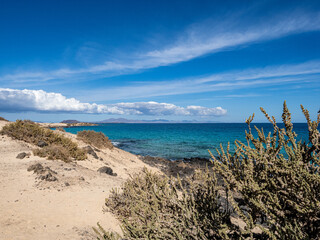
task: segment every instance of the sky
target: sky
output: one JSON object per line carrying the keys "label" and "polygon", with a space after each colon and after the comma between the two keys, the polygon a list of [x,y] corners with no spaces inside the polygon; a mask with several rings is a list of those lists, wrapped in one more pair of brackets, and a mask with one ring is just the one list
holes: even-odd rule
{"label": "sky", "polygon": [[281,120],[283,101],[287,102],[294,122],[305,122],[300,103],[309,110],[314,120],[320,107],[320,1],[237,1],[190,0],[186,1],[98,0],[41,1],[5,0],[0,3],[0,115],[10,120],[23,119],[52,122],[73,119],[84,121],[98,121],[110,118],[186,120],[225,122],[243,122],[254,112],[258,123],[267,121],[258,108],[262,107],[270,114]]}

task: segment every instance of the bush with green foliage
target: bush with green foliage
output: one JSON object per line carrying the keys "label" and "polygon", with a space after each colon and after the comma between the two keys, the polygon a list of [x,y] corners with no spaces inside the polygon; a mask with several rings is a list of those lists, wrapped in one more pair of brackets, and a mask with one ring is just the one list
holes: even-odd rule
{"label": "bush with green foliage", "polygon": [[[195,174],[192,179],[187,179],[184,185],[188,185],[188,187],[183,186],[180,180],[152,173],[144,169],[142,173],[136,175],[126,182],[123,186],[121,194],[118,190],[113,190],[109,199],[106,200],[106,204],[112,212],[118,216],[122,223],[122,228],[125,238],[134,239],[223,239],[227,236],[235,236],[239,230],[237,226],[233,225],[228,227],[225,223],[229,221],[229,216],[226,211],[220,210],[223,208],[219,202],[220,197],[216,176],[208,171]],[[119,239],[118,235],[105,232],[99,237],[102,239]],[[103,233],[103,228],[98,225],[100,229]],[[98,234],[99,230],[95,229]]]}
{"label": "bush with green foliage", "polygon": [[27,120],[18,120],[5,126],[4,126],[0,133],[5,134],[15,139],[22,140],[29,143],[36,145],[41,141],[46,142],[47,146],[43,148],[34,150],[34,154],[43,157],[47,157],[51,159],[60,159],[66,161],[71,161],[72,159],[79,160],[83,160],[87,158],[86,153],[83,149],[78,148],[78,145],[70,139],[61,135],[56,133],[50,129],[46,129],[31,121]]}
{"label": "bush with green foliage", "polygon": [[[301,106],[303,112],[307,120],[309,133],[309,142],[298,141],[291,122],[291,115],[284,102],[282,120],[285,128],[279,128],[274,117],[269,117],[267,113],[261,108],[266,117],[273,125],[274,131],[265,135],[263,129],[256,128],[259,137],[254,137],[250,126],[253,116],[246,120],[249,130],[246,134],[247,144],[236,140],[234,153],[224,149],[217,150],[218,158],[212,155],[213,167],[210,171],[199,171],[190,179],[186,179],[187,184],[182,185],[180,180],[160,176],[146,171],[128,180],[122,187],[122,191],[114,190],[106,203],[110,210],[118,216],[122,224],[123,235],[124,239],[320,239],[320,150],[318,126],[320,119],[319,113],[316,121],[311,121],[308,111]],[[98,223],[98,229],[95,229],[99,239],[121,239],[118,234],[107,232]],[[218,185],[215,174],[225,180],[223,185]],[[244,224],[238,224],[232,219],[236,219]]]}
{"label": "bush with green foliage", "polygon": [[[273,125],[274,131],[266,136],[263,130],[255,127],[259,137],[254,137],[250,126],[253,116],[246,120],[249,130],[246,134],[247,144],[236,141],[236,153],[231,155],[227,149],[226,153],[222,148],[217,159],[213,158],[215,171],[224,178],[227,191],[231,193],[240,193],[242,197],[241,202],[230,199],[236,207],[238,213],[246,223],[248,232],[256,226],[264,232],[260,235],[268,239],[320,239],[320,153],[319,134],[318,127],[320,119],[320,113],[316,121],[311,121],[308,111],[301,106],[303,112],[307,120],[309,133],[309,143],[297,141],[297,135],[293,130],[293,125],[291,121],[291,114],[284,102],[282,120],[285,128],[279,128],[274,117],[270,117],[265,110],[261,108],[266,117]],[[241,211],[241,207],[246,207],[246,215]]]}
{"label": "bush with green foliage", "polygon": [[89,144],[98,148],[107,148],[112,149],[113,147],[113,146],[110,140],[101,132],[97,132],[90,130],[85,130],[77,133],[77,138],[85,142],[85,143]]}

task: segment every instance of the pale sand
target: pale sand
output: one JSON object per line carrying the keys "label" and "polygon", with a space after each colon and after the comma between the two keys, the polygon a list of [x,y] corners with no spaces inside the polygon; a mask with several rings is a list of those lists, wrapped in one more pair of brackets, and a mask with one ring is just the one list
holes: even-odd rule
{"label": "pale sand", "polygon": [[[104,149],[97,153],[103,160],[96,159],[88,153],[88,160],[72,163],[65,163],[61,161],[53,161],[31,155],[33,146],[21,141],[13,140],[6,136],[0,136],[0,239],[45,239],[49,240],[66,239],[96,239],[92,228],[98,221],[107,230],[121,232],[117,219],[109,212],[105,211],[104,202],[111,189],[118,187],[132,174],[140,171],[145,167],[158,172],[158,170],[145,165],[137,156],[116,148],[112,150]],[[28,166],[38,162],[57,172],[58,181],[50,182],[36,179],[37,175],[27,171]],[[117,177],[98,173],[97,169],[102,166],[109,166],[117,173]],[[81,147],[88,145],[77,140],[74,134],[59,132],[75,140]],[[30,158],[18,159],[16,157],[21,152],[31,153]],[[8,122],[0,121],[0,130]]]}

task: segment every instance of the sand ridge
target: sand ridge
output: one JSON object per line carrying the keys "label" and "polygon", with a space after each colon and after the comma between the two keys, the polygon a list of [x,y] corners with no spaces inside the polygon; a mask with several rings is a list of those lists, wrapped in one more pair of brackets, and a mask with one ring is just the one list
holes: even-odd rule
{"label": "sand ridge", "polygon": [[[111,189],[119,187],[130,175],[140,171],[145,167],[157,172],[158,170],[143,163],[137,156],[117,148],[97,150],[98,160],[88,153],[88,160],[69,163],[58,161],[47,160],[33,155],[32,150],[35,146],[0,135],[0,239],[55,239],[96,239],[92,227],[98,222],[108,230],[121,232],[117,219],[109,212],[104,210],[104,202]],[[47,181],[39,179],[37,174],[32,171],[27,171],[28,167],[39,162],[44,167],[50,167],[58,181]],[[110,166],[118,176],[113,176],[96,172],[102,166]],[[70,138],[78,143],[81,148],[88,145],[76,139],[75,135],[68,133],[56,131]],[[17,155],[22,152],[30,153],[30,156],[22,159],[16,159]],[[4,125],[8,122],[0,121],[0,130]]]}

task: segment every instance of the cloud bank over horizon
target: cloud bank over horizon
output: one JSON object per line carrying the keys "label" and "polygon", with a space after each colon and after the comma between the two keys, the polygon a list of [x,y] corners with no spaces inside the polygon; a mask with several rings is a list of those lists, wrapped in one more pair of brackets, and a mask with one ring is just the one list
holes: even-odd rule
{"label": "cloud bank over horizon", "polygon": [[214,117],[222,116],[227,114],[227,110],[220,107],[211,108],[199,106],[192,106],[182,107],[169,103],[160,103],[152,101],[146,102],[125,102],[113,104],[84,103],[74,98],[67,98],[60,93],[48,92],[41,90],[30,90],[26,89],[22,90],[5,88],[0,88],[0,112],[23,112],[66,113],[102,114],[119,115],[138,115],[161,116],[167,116],[171,115],[182,116],[216,116]]}

